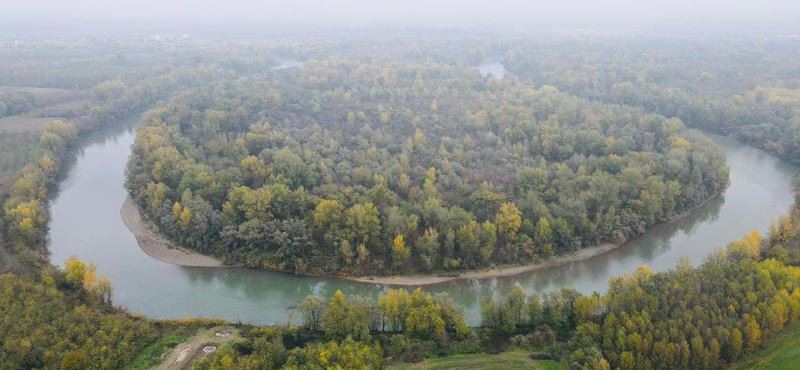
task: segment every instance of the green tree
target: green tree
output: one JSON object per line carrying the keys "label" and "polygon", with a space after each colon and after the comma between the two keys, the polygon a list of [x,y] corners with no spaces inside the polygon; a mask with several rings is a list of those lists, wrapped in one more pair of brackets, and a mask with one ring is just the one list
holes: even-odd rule
{"label": "green tree", "polygon": [[303,325],[310,330],[319,330],[322,326],[322,319],[326,311],[326,306],[327,302],[322,298],[314,295],[308,295],[298,306],[303,315]]}
{"label": "green tree", "polygon": [[377,243],[381,228],[380,221],[380,214],[373,204],[368,202],[368,203],[354,205],[346,211],[345,220],[347,238],[352,241],[354,245],[363,244],[371,246]]}
{"label": "green tree", "polygon": [[424,234],[417,239],[416,247],[417,255],[422,265],[423,270],[430,271],[435,265],[438,252],[440,247],[438,238],[439,238],[438,232],[435,228],[431,227],[426,229]]}
{"label": "green tree", "polygon": [[348,306],[344,294],[339,290],[337,290],[328,303],[328,305],[322,317],[322,325],[328,338],[337,339],[343,339],[350,331],[348,327]]}

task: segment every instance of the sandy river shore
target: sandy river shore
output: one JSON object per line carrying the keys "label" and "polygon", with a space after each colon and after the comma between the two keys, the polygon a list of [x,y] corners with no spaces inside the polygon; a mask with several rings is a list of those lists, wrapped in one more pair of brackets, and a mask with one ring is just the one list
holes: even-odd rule
{"label": "sandy river shore", "polygon": [[[535,270],[583,260],[610,251],[620,245],[611,243],[603,243],[595,247],[587,248],[537,264],[525,265],[477,271],[466,271],[449,275],[370,276],[356,277],[336,277],[359,282],[409,286],[415,286],[435,284],[460,279],[479,279],[497,277],[511,276]],[[135,237],[141,249],[151,257],[169,263],[181,266],[219,267],[228,267],[224,263],[212,257],[195,252],[185,248],[177,247],[158,234],[157,230],[153,224],[142,218],[138,208],[131,198],[127,198],[121,209],[122,220]]]}
{"label": "sandy river shore", "polygon": [[496,268],[497,269],[474,271],[466,271],[449,275],[419,275],[397,276],[380,276],[348,277],[349,280],[370,283],[384,284],[404,286],[416,286],[436,284],[459,279],[480,279],[496,277],[506,277],[545,268],[584,260],[602,254],[619,247],[619,244],[606,242],[593,247],[586,248],[539,263],[535,264]]}
{"label": "sandy river shore", "polygon": [[[584,260],[610,251],[622,245],[617,243],[605,242],[593,247],[584,248],[566,255],[562,255],[540,263],[516,266],[502,267],[486,270],[454,272],[453,274],[426,274],[395,276],[331,276],[338,278],[359,282],[403,286],[417,286],[437,284],[460,279],[480,279],[512,276],[536,270]],[[151,257],[165,262],[181,266],[220,267],[231,267],[212,257],[195,252],[188,249],[175,246],[163,237],[159,235],[155,226],[141,217],[138,206],[128,197],[121,208],[121,215],[124,223],[133,234],[142,250]],[[678,215],[665,222],[674,222],[689,214],[691,210]],[[706,204],[707,200],[694,209],[699,208]]]}
{"label": "sandy river shore", "polygon": [[[535,270],[583,260],[610,251],[620,245],[611,243],[603,243],[595,247],[587,248],[540,263],[536,264],[499,268],[490,270],[472,271],[466,271],[449,275],[370,276],[356,277],[336,277],[359,282],[407,286],[415,286],[435,284],[460,279],[479,279],[497,277],[511,276]],[[215,258],[198,253],[185,248],[177,247],[163,237],[159,235],[154,225],[142,217],[137,206],[129,197],[124,203],[121,209],[122,220],[135,237],[141,249],[149,256],[161,261],[181,266],[208,267],[230,267]]]}
{"label": "sandy river shore", "polygon": [[155,259],[172,264],[181,266],[204,267],[229,267],[222,262],[212,257],[195,252],[188,249],[175,246],[163,237],[159,235],[155,226],[147,220],[143,219],[135,202],[131,199],[127,197],[120,211],[123,222],[135,237],[140,247],[146,254]]}

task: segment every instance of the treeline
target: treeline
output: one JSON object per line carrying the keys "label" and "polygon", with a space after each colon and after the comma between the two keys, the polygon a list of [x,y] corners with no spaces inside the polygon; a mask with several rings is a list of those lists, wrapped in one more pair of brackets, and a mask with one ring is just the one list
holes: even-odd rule
{"label": "treeline", "polygon": [[36,101],[35,95],[30,93],[22,93],[17,92],[13,93],[0,93],[0,118],[7,116],[18,115],[26,113],[34,109]]}
{"label": "treeline", "polygon": [[206,85],[149,112],[137,136],[128,168],[127,187],[139,205],[163,232],[182,245],[247,266],[305,273],[361,274],[479,268],[491,265],[537,261],[609,240],[619,242],[643,232],[645,228],[695,206],[724,189],[729,177],[722,155],[706,137],[686,130],[680,121],[616,105],[601,104],[570,96],[547,86],[538,90],[512,76],[501,81],[480,76],[474,69],[435,64],[351,61],[334,59],[307,62],[303,69],[272,73],[266,81],[256,78]]}
{"label": "treeline", "polygon": [[312,295],[299,304],[298,308],[302,314],[303,325],[306,329],[323,331],[329,339],[342,339],[349,336],[358,339],[369,338],[370,333],[404,333],[408,338],[433,339],[444,341],[465,339],[469,331],[463,312],[463,307],[455,303],[445,292],[432,296],[419,289],[409,292],[404,289],[390,289],[385,293],[380,295],[376,301],[370,297],[354,296],[347,297],[339,290],[328,300]]}
{"label": "treeline", "polygon": [[315,369],[325,365],[347,368],[380,368],[387,363],[399,361],[417,361],[427,357],[515,348],[544,352],[548,356],[566,361],[570,369],[599,370],[720,369],[752,354],[800,316],[800,268],[785,265],[774,259],[758,260],[765,243],[756,231],[707,256],[701,267],[693,268],[685,258],[673,269],[655,274],[645,266],[631,274],[610,279],[607,294],[584,295],[568,288],[537,295],[526,295],[519,285],[498,301],[488,299],[482,303],[480,328],[468,328],[463,323],[462,309],[444,293],[431,296],[420,290],[390,289],[375,300],[358,296],[347,297],[338,291],[328,300],[315,296],[308,296],[297,308],[302,314],[302,327],[271,328],[250,332],[246,343],[223,348],[217,354],[196,362],[194,369]]}
{"label": "treeline", "polygon": [[46,223],[48,219],[47,202],[47,189],[54,183],[56,174],[61,167],[67,150],[77,139],[77,130],[73,124],[61,121],[55,121],[44,128],[39,140],[36,163],[25,166],[20,172],[17,178],[8,190],[3,206],[3,238],[11,253],[15,255],[24,265],[40,268],[47,264],[46,255]]}
{"label": "treeline", "polygon": [[702,128],[730,136],[796,163],[800,163],[800,90],[800,71],[793,67],[799,60],[797,56],[800,46],[796,41],[785,39],[767,39],[762,42],[721,40],[652,40],[578,45],[567,43],[552,45],[545,50],[541,45],[519,46],[506,53],[505,64],[513,73],[530,78],[541,84],[551,84],[565,91],[592,99],[636,107],[668,117],[678,117],[689,126]]}
{"label": "treeline", "polygon": [[[5,87],[0,90],[0,117],[26,114],[38,108],[53,106],[78,100],[88,98],[89,94],[85,91],[71,90],[50,90],[38,91],[36,89]],[[55,113],[59,109],[54,108],[42,112],[51,113]],[[73,111],[76,109],[61,109],[64,112]],[[38,111],[36,115],[40,114]]]}
{"label": "treeline", "polygon": [[639,268],[634,274],[610,279],[608,292],[604,295],[583,296],[566,291],[555,293],[559,310],[541,309],[537,297],[527,297],[518,287],[501,302],[485,302],[483,312],[483,324],[497,334],[514,337],[511,342],[526,343],[540,339],[543,331],[569,332],[568,341],[558,349],[567,354],[571,369],[720,369],[755,351],[800,316],[800,268],[787,266],[774,259],[758,261],[762,241],[758,233],[754,232],[707,257],[700,267],[694,269],[683,259],[674,269],[655,274],[646,267]]}
{"label": "treeline", "polygon": [[418,289],[411,292],[404,289],[390,289],[375,300],[357,295],[346,296],[339,290],[329,300],[316,296],[308,296],[297,308],[302,314],[302,327],[256,328],[248,331],[245,343],[225,347],[213,356],[202,359],[193,365],[194,370],[279,369],[311,369],[332,368],[355,369],[381,369],[389,359],[399,360],[418,361],[425,357],[454,353],[472,353],[480,350],[480,344],[474,331],[467,327],[462,307],[454,302],[445,292],[432,296]]}
{"label": "treeline", "polygon": [[200,358],[191,365],[191,370],[242,370],[259,369],[264,370],[337,369],[370,370],[379,370],[384,368],[385,361],[381,347],[376,343],[370,343],[347,338],[341,341],[334,340],[317,342],[288,349],[284,341],[293,341],[293,331],[280,328],[265,328],[253,328],[248,332],[246,341],[232,346],[227,345],[220,348],[211,356]]}
{"label": "treeline", "polygon": [[762,253],[762,257],[775,259],[789,265],[800,266],[800,196],[796,196],[794,205],[791,210],[772,222],[770,226],[769,233],[765,239],[764,247]]}

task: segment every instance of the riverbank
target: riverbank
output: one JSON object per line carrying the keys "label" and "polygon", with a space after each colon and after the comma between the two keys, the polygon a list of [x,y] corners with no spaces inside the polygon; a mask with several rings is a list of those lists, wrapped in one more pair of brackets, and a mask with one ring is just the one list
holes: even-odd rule
{"label": "riverbank", "polygon": [[140,247],[146,254],[155,259],[172,264],[180,266],[195,267],[231,267],[216,259],[185,248],[177,247],[163,237],[159,235],[154,225],[148,221],[142,218],[138,207],[131,198],[126,198],[120,211],[121,217],[128,230],[134,235],[137,242]]}
{"label": "riverbank", "polygon": [[[606,253],[619,247],[625,243],[617,243],[605,242],[595,246],[584,248],[568,254],[559,256],[541,263],[474,271],[455,272],[451,275],[437,274],[426,274],[395,276],[375,276],[353,277],[342,277],[348,280],[360,282],[404,286],[420,286],[443,283],[460,279],[481,279],[499,277],[507,277],[541,269],[582,261]],[[663,223],[674,223],[686,217],[696,210],[701,208],[717,197],[721,196],[721,192],[714,195],[692,208],[667,219]]]}
{"label": "riverbank", "polygon": [[[424,275],[386,276],[364,276],[358,277],[334,276],[347,280],[359,282],[404,286],[417,286],[437,284],[459,279],[480,279],[496,277],[506,277],[541,269],[584,260],[607,252],[620,246],[620,244],[606,242],[590,248],[584,248],[566,255],[560,256],[540,263],[487,270],[458,272],[451,275]],[[157,230],[153,224],[142,218],[138,207],[131,198],[127,198],[120,211],[123,222],[135,237],[140,247],[146,254],[155,259],[179,266],[204,267],[231,267],[214,258],[183,248],[177,247],[158,234]]]}
{"label": "riverbank", "polygon": [[490,270],[468,271],[457,273],[453,275],[422,275],[386,276],[345,277],[346,279],[359,282],[382,284],[401,286],[418,286],[436,284],[462,279],[481,279],[499,277],[508,277],[540,269],[557,266],[574,262],[582,261],[618,248],[621,244],[605,242],[592,247],[586,248],[539,263],[533,264],[499,268]]}
{"label": "riverbank", "polygon": [[[543,262],[532,264],[505,267],[483,270],[457,271],[450,274],[424,274],[389,276],[347,276],[335,275],[334,277],[350,281],[399,286],[421,286],[445,283],[453,280],[482,279],[513,276],[537,270],[586,260],[605,253],[620,247],[620,243],[603,242],[595,246],[581,249],[565,255],[561,255]],[[127,198],[120,211],[124,223],[135,237],[141,249],[152,258],[175,265],[191,267],[232,267],[212,257],[198,253],[189,249],[175,246],[159,234],[155,225],[142,218],[138,207],[132,199]],[[685,217],[705,205],[711,200],[720,195],[716,194],[695,207],[670,218],[662,223],[673,223]]]}

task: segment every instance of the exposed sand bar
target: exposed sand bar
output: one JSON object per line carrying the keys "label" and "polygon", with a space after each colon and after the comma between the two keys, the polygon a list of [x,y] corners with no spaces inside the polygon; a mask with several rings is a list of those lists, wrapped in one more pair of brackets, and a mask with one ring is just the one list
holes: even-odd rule
{"label": "exposed sand bar", "polygon": [[[436,284],[461,279],[481,279],[497,277],[508,277],[536,270],[589,259],[617,248],[623,244],[605,242],[595,246],[586,248],[539,263],[533,264],[499,268],[487,270],[457,272],[452,275],[423,275],[387,276],[343,277],[349,280],[361,282],[402,286],[418,286]],[[687,216],[696,210],[704,206],[711,200],[720,195],[716,194],[710,197],[695,207],[672,217],[664,222],[668,223],[675,222]]]}
{"label": "exposed sand bar", "polygon": [[[563,255],[541,263],[477,271],[467,271],[452,275],[367,276],[363,277],[337,277],[359,282],[409,286],[427,285],[441,283],[458,279],[479,279],[497,277],[511,276],[535,270],[587,259],[609,251],[620,245],[611,243],[603,243],[597,246],[582,249],[567,255]],[[121,208],[121,215],[124,223],[134,235],[141,249],[151,257],[169,263],[181,266],[224,267],[229,266],[216,259],[187,249],[175,246],[163,237],[159,235],[155,226],[142,218],[137,205],[128,197]]]}
{"label": "exposed sand bar", "polygon": [[138,207],[131,198],[127,198],[124,203],[120,211],[123,222],[135,237],[140,247],[146,254],[155,259],[172,264],[181,266],[202,267],[230,267],[222,262],[212,257],[204,255],[188,249],[176,246],[158,234],[156,227],[148,221],[142,218]]}
{"label": "exposed sand bar", "polygon": [[620,244],[605,242],[593,247],[586,248],[539,263],[535,264],[499,268],[490,270],[472,271],[467,271],[451,275],[424,275],[388,276],[347,277],[347,279],[360,282],[404,286],[418,286],[442,283],[454,280],[463,279],[482,279],[496,277],[505,277],[512,276],[536,270],[584,260],[610,251],[620,246]]}

